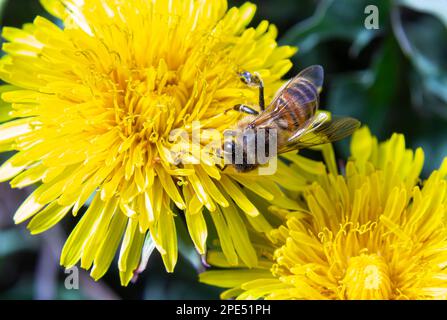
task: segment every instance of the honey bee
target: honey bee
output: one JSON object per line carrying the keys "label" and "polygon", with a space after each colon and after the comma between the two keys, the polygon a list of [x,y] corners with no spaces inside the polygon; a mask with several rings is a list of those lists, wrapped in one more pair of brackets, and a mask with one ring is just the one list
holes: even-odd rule
{"label": "honey bee", "polygon": [[[340,140],[352,134],[361,125],[358,120],[348,117],[331,117],[328,113],[318,112],[319,104],[319,98],[324,78],[324,70],[319,64],[306,68],[280,88],[271,103],[266,108],[264,101],[264,86],[261,77],[257,74],[252,74],[248,72],[243,72],[239,74],[242,81],[248,85],[259,89],[259,106],[260,112],[249,106],[240,104],[233,107],[234,110],[248,114],[239,124],[239,130],[233,131],[231,140],[227,141],[223,144],[223,150],[224,156],[233,167],[239,172],[246,172],[251,171],[263,164],[255,156],[260,145],[264,150],[268,150],[272,142],[271,133],[275,132],[276,153],[266,154],[266,159],[291,151],[328,143]],[[236,161],[238,151],[240,161]],[[263,132],[262,141],[259,135]],[[249,151],[249,146],[253,147]]]}

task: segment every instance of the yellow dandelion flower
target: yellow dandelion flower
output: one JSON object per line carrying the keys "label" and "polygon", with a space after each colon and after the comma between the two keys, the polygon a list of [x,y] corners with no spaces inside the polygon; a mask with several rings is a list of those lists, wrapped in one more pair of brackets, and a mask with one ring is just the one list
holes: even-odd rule
{"label": "yellow dandelion flower", "polygon": [[[0,182],[10,180],[13,188],[21,188],[34,184],[40,185],[20,207],[14,217],[16,224],[31,219],[28,227],[34,235],[50,228],[71,212],[76,215],[86,203],[91,203],[66,242],[61,255],[61,264],[69,268],[80,261],[83,268],[92,268],[91,274],[96,280],[104,275],[119,249],[119,268],[123,285],[128,283],[139,263],[144,243],[153,242],[163,258],[167,271],[173,271],[177,258],[176,222],[178,209],[184,211],[188,230],[199,253],[204,254],[206,249],[207,223],[205,212],[209,212],[219,235],[227,258],[233,265],[242,261],[250,266],[256,265],[257,259],[243,222],[247,218],[258,231],[268,232],[271,228],[242,190],[247,189],[270,201],[293,207],[278,185],[295,190],[303,187],[304,180],[283,165],[275,176],[265,178],[222,172],[211,159],[197,163],[188,160],[197,156],[195,152],[177,154],[177,158],[172,159],[170,134],[178,128],[192,133],[195,121],[200,121],[200,129],[216,129],[219,134],[231,127],[242,117],[238,112],[227,110],[238,103],[257,103],[257,92],[240,81],[237,72],[243,70],[260,73],[264,81],[269,99],[281,84],[281,78],[291,67],[290,57],[297,49],[276,44],[277,29],[264,20],[255,28],[247,28],[255,12],[255,6],[249,3],[227,10],[226,0],[40,0],[47,10],[62,21],[63,28],[39,16],[21,29],[5,27],[3,31],[5,55],[0,63],[0,78],[9,85],[1,88],[2,98],[9,106],[2,106],[1,117],[10,120],[0,126],[0,151],[18,151],[0,167]],[[206,144],[206,137],[193,143],[191,151]]]}
{"label": "yellow dandelion flower", "polygon": [[[447,229],[445,223],[447,208],[447,157],[438,171],[434,171],[425,182],[420,183],[419,175],[423,166],[424,156],[422,149],[418,149],[414,152],[405,148],[404,135],[395,134],[389,141],[379,144],[366,127],[354,134],[351,146],[352,156],[346,167],[345,175],[324,174],[320,176],[303,196],[300,211],[273,210],[283,221],[282,225],[271,233],[272,242],[256,234],[254,238],[260,259],[259,267],[251,270],[243,269],[209,271],[201,275],[201,281],[223,287],[233,287],[222,294],[222,298],[235,297],[245,299],[447,299]],[[217,266],[227,267],[218,251],[209,254],[209,261]]]}

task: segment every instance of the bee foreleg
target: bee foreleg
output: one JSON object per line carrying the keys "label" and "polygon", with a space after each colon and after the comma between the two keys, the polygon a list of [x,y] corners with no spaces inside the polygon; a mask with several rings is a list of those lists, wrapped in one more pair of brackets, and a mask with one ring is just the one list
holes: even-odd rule
{"label": "bee foreleg", "polygon": [[258,83],[259,95],[259,102],[260,110],[263,111],[265,110],[265,106],[264,91],[264,84],[262,79],[258,73],[255,73],[256,81]]}
{"label": "bee foreleg", "polygon": [[237,104],[239,105],[235,105],[232,109],[229,110],[233,110],[244,113],[251,115],[259,115],[259,113],[258,111],[254,109],[249,106],[242,104]]}
{"label": "bee foreleg", "polygon": [[221,171],[223,171],[229,166],[226,164],[224,165],[218,165],[218,167],[219,167]]}
{"label": "bee foreleg", "polygon": [[259,104],[261,111],[264,111],[265,109],[264,88],[264,84],[262,79],[258,73],[253,74],[247,71],[244,71],[239,74],[240,77],[242,82],[243,82],[249,86],[253,87],[257,87],[259,90]]}

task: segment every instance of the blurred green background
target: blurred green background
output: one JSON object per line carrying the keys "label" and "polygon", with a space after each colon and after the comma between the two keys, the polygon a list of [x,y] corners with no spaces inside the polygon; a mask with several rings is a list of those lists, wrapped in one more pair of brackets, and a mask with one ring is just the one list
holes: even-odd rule
{"label": "blurred green background", "polygon": [[[371,128],[372,132],[381,139],[387,138],[394,132],[404,133],[409,147],[424,147],[426,161],[424,175],[439,166],[443,157],[447,155],[447,0],[319,0],[252,0],[259,8],[253,25],[265,18],[278,26],[280,43],[299,46],[291,76],[310,64],[321,64],[326,70],[326,80],[322,98],[322,107],[340,115],[350,115],[356,117]],[[8,184],[0,184],[0,299],[218,299],[219,290],[197,283],[197,274],[203,267],[186,236],[180,237],[181,257],[174,274],[165,274],[160,258],[154,253],[146,270],[135,283],[126,288],[120,286],[115,263],[105,277],[97,283],[90,279],[87,273],[80,270],[80,290],[67,290],[64,285],[66,275],[58,263],[59,254],[63,243],[73,226],[69,219],[43,235],[32,237],[23,226],[13,226],[12,214],[30,190],[10,190]],[[42,8],[37,0],[0,0],[0,25],[5,26],[20,26],[39,15],[51,18]],[[368,30],[364,23],[367,16],[364,9],[369,5],[376,5],[379,10],[379,28]],[[337,144],[338,156],[345,158],[348,154],[348,141]],[[231,5],[240,5],[244,1],[229,1]],[[6,159],[8,155],[0,155],[0,162]]]}

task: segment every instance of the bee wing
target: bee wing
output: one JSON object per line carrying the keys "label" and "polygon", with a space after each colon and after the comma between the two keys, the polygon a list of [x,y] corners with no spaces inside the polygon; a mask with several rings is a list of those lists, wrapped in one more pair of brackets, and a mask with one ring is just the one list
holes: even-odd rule
{"label": "bee wing", "polygon": [[314,116],[318,108],[319,102],[319,92],[323,83],[324,77],[324,72],[322,67],[318,65],[314,65],[305,69],[296,76],[282,86],[271,103],[264,112],[264,116],[261,115],[262,121],[264,117],[276,118],[288,118],[292,117],[291,123],[298,124],[302,124],[313,116]]}
{"label": "bee wing", "polygon": [[329,119],[328,115],[324,113],[320,113],[308,121],[306,125],[294,132],[289,138],[287,142],[284,146],[279,147],[278,153],[283,153],[294,150],[301,149],[323,144],[334,142],[345,138],[352,134],[360,125],[359,121],[353,118],[345,117]]}
{"label": "bee wing", "polygon": [[318,65],[312,65],[303,70],[294,77],[281,86],[278,90],[276,95],[272,101],[274,101],[280,96],[282,91],[294,85],[300,79],[305,79],[317,88],[318,92],[320,92],[322,88],[324,80],[324,70],[322,66]]}
{"label": "bee wing", "polygon": [[305,79],[314,85],[318,90],[318,92],[320,92],[322,88],[324,80],[324,70],[322,66],[318,65],[313,65],[301,71],[297,76],[297,77]]}

